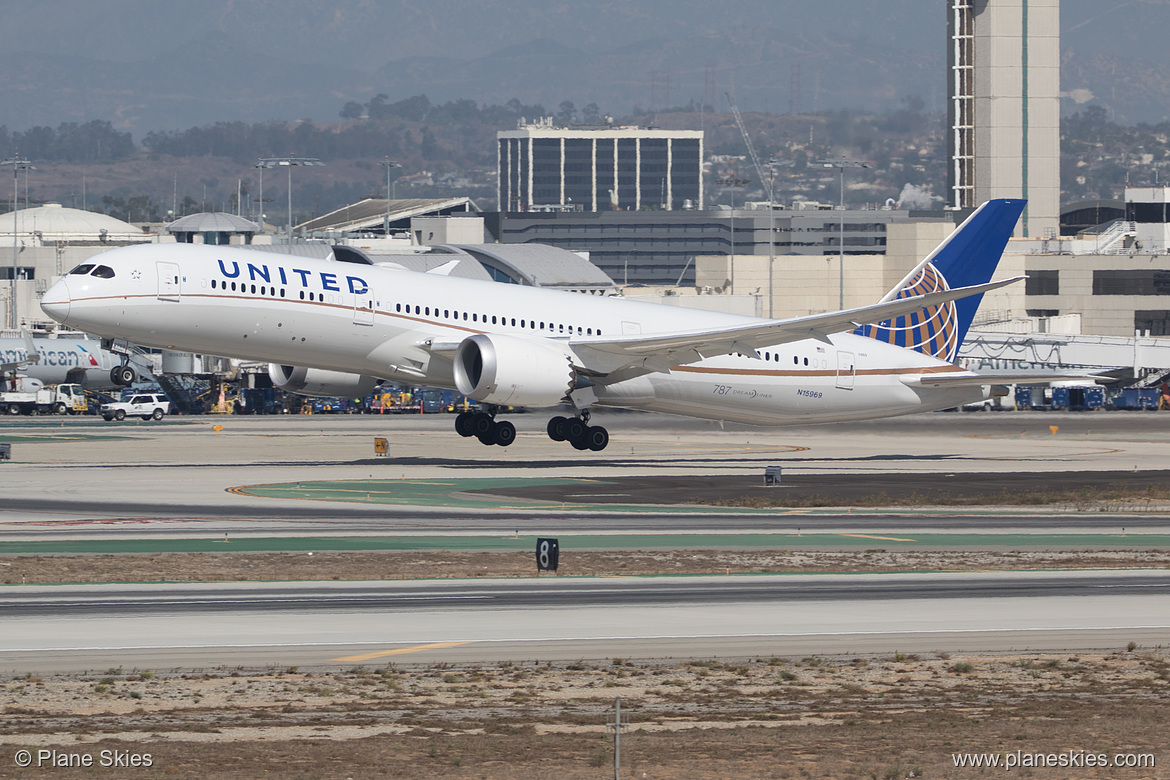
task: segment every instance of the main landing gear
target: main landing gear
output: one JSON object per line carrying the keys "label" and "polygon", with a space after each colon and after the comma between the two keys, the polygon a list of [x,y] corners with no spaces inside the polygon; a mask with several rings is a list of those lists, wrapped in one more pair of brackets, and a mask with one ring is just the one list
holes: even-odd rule
{"label": "main landing gear", "polygon": [[455,429],[463,437],[477,437],[482,444],[489,445],[509,446],[514,442],[516,435],[515,425],[506,420],[498,421],[494,419],[496,412],[494,407],[490,411],[462,412],[456,416]]}
{"label": "main landing gear", "polygon": [[549,421],[547,429],[548,436],[554,441],[567,441],[577,450],[601,451],[608,445],[609,435],[605,427],[588,425],[590,415],[588,410],[582,410],[579,417],[568,418],[560,416],[554,417]]}
{"label": "main landing gear", "polygon": [[122,365],[113,368],[110,373],[111,382],[115,385],[121,387],[126,387],[133,384],[136,378],[136,374],[133,368],[124,362]]}

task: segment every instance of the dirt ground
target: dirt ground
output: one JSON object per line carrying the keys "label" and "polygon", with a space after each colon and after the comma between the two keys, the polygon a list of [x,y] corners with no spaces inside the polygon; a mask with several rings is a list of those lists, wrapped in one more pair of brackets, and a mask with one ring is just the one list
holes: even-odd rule
{"label": "dirt ground", "polygon": [[[387,551],[379,552],[257,553],[191,553],[80,555],[0,555],[0,584],[20,584],[176,581],[360,580],[535,576],[533,553],[514,551]],[[750,550],[575,551],[561,555],[560,576],[579,576],[777,572],[854,572],[1069,568],[1164,568],[1170,565],[1170,550],[1148,549],[1120,550],[888,550],[877,547],[857,550]]]}
{"label": "dirt ground", "polygon": [[[1044,506],[1071,511],[1123,510],[1130,511],[1165,511],[1170,504],[1170,470],[1138,470],[1130,471],[1011,472],[941,474],[921,472],[809,473],[783,474],[780,486],[764,486],[762,472],[758,475],[657,475],[653,478],[615,476],[596,481],[592,490],[585,486],[573,489],[574,499],[596,504],[691,504],[759,508],[934,506]],[[553,502],[565,501],[565,486],[534,484],[492,488],[474,492]]]}
{"label": "dirt ground", "polygon": [[[280,670],[213,669],[192,673],[115,669],[62,678],[30,675],[0,680],[0,777],[45,776],[46,769],[17,769],[16,751],[48,749],[101,759],[101,750],[150,755],[151,768],[108,770],[105,776],[353,778],[612,778],[614,698],[622,697],[622,778],[958,778],[990,776],[990,771],[955,767],[953,753],[1090,753],[1151,755],[1155,768],[1021,769],[1015,775],[1032,778],[1161,778],[1170,759],[1170,658],[1165,650],[1125,646],[1098,654],[766,658],[552,664],[438,665],[370,665],[322,675]],[[55,768],[51,776],[69,779],[103,774],[93,768]]]}

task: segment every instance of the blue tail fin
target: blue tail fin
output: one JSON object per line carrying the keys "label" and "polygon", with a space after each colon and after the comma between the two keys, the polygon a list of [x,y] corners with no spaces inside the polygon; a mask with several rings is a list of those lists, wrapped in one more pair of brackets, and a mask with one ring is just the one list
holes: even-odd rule
{"label": "blue tail fin", "polygon": [[[987,283],[991,278],[1026,203],[1023,199],[999,199],[986,202],[883,298],[883,302],[921,294]],[[874,325],[859,327],[854,333],[901,346],[948,361],[954,360],[982,299],[981,294],[938,305]]]}

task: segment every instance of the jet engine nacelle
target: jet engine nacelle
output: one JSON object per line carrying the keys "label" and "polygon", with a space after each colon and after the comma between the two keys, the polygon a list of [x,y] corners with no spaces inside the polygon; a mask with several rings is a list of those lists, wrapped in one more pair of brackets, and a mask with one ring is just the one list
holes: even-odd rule
{"label": "jet engine nacelle", "polygon": [[572,366],[573,354],[565,345],[551,341],[496,334],[477,334],[462,341],[456,351],[454,361],[454,379],[459,392],[477,401],[503,405],[545,407],[558,405],[575,386],[576,376]]}
{"label": "jet engine nacelle", "polygon": [[301,395],[330,397],[353,398],[365,396],[379,383],[377,378],[362,375],[310,368],[269,364],[269,375],[274,385],[281,389]]}

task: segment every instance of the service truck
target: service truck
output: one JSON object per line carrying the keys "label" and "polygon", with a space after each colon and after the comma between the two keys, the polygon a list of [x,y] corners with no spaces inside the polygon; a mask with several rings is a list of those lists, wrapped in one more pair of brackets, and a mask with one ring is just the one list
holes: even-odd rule
{"label": "service truck", "polygon": [[87,411],[87,399],[80,384],[63,384],[45,387],[35,380],[21,382],[11,380],[3,384],[7,389],[0,392],[0,408],[9,415],[70,414],[81,413]]}

